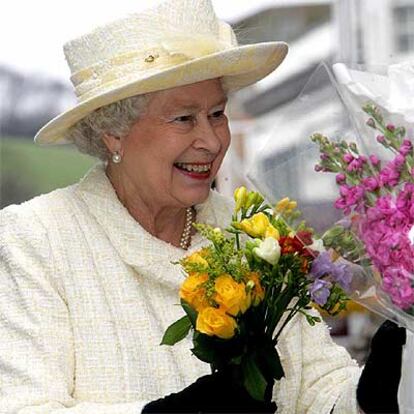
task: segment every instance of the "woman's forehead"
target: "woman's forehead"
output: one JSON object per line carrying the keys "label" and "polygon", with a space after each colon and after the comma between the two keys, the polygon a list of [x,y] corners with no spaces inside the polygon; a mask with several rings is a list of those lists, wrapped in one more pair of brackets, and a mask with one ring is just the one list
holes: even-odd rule
{"label": "woman's forehead", "polygon": [[158,109],[195,109],[208,108],[222,104],[227,103],[227,97],[221,85],[220,79],[213,79],[215,80],[210,80],[177,87],[153,93],[150,99],[149,106]]}

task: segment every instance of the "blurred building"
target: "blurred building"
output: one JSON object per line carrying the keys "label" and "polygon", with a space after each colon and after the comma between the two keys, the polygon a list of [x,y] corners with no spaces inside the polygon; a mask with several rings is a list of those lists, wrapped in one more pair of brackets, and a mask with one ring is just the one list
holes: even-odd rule
{"label": "blurred building", "polygon": [[336,0],[334,11],[334,16],[337,33],[338,43],[337,57],[339,61],[364,63],[368,66],[396,62],[412,58],[414,53],[414,0]]}
{"label": "blurred building", "polygon": [[[269,138],[274,135],[286,152],[288,146],[285,131],[291,129],[287,122],[290,114],[290,105],[307,84],[307,93],[311,87],[317,90],[312,94],[313,106],[307,109],[306,118],[311,123],[322,122],[327,116],[329,109],[328,95],[332,93],[328,90],[329,77],[316,76],[308,83],[311,76],[321,62],[325,62],[328,66],[335,62],[343,62],[351,67],[379,71],[384,71],[386,65],[414,58],[414,0],[344,0],[320,1],[304,0],[294,2],[290,5],[276,6],[265,10],[261,9],[237,22],[232,22],[241,43],[280,39],[288,42],[290,46],[289,54],[279,69],[263,80],[239,93],[234,100],[231,110],[231,126],[234,138],[234,144],[225,162],[217,184],[222,191],[230,193],[234,187],[246,182],[246,174],[258,151]],[[293,188],[299,188],[301,184],[290,181],[289,185]]]}

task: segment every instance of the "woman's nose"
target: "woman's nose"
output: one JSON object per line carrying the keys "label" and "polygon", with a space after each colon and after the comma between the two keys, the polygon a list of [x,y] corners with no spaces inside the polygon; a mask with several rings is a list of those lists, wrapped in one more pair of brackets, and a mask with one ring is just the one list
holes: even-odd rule
{"label": "woman's nose", "polygon": [[204,119],[206,120],[199,121],[195,129],[196,136],[194,140],[193,145],[196,149],[202,149],[207,150],[211,153],[215,154],[219,152],[221,148],[222,144],[220,137],[214,126],[210,123],[208,119]]}

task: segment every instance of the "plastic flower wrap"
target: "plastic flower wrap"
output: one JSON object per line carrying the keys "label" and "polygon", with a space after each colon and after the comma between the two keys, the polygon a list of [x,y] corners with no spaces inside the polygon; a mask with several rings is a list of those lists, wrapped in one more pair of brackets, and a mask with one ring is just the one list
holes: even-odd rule
{"label": "plastic flower wrap", "polygon": [[299,222],[300,213],[295,202],[284,198],[272,209],[258,192],[250,192],[243,187],[235,191],[236,206],[233,217],[229,217],[229,227],[225,229],[213,228],[207,225],[197,224],[197,229],[211,242],[206,247],[179,261],[186,275],[179,293],[185,315],[167,329],[161,344],[172,345],[193,332],[193,354],[201,360],[210,364],[213,370],[231,370],[235,379],[246,388],[253,398],[260,400],[270,399],[273,383],[284,375],[276,348],[277,341],[286,324],[298,313],[303,314],[312,326],[321,320],[311,309],[312,301],[331,314],[335,314],[345,307],[347,297],[344,292],[349,286],[351,273],[346,263],[336,261],[337,257],[326,251],[320,252],[320,243],[313,231],[305,222]]}
{"label": "plastic flower wrap", "polygon": [[[351,297],[370,309],[392,320],[414,332],[414,190],[413,107],[414,67],[408,63],[387,68],[387,75],[348,69],[344,64],[334,65],[333,73],[323,64],[315,73],[299,97],[289,108],[289,114],[296,122],[280,128],[287,134],[282,139],[291,143],[288,149],[278,147],[278,134],[272,137],[262,151],[250,177],[269,198],[294,195],[304,207],[305,218],[319,229],[325,249],[333,249],[343,262],[349,264],[352,274],[349,284]],[[414,384],[412,373],[403,370],[399,399],[401,412],[414,412],[413,388]],[[411,333],[405,351],[405,359],[413,360],[414,348]],[[286,186],[282,179],[288,174],[290,181]]]}

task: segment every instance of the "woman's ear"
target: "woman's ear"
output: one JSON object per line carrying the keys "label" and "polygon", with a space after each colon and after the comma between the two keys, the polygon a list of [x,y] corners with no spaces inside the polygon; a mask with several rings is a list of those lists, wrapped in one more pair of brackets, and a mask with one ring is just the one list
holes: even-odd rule
{"label": "woman's ear", "polygon": [[104,134],[102,138],[104,143],[108,149],[108,150],[111,154],[118,153],[122,158],[123,154],[123,148],[122,141],[119,137],[109,134]]}

